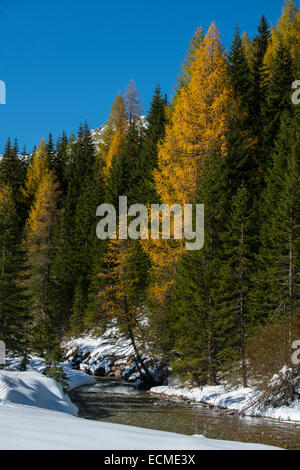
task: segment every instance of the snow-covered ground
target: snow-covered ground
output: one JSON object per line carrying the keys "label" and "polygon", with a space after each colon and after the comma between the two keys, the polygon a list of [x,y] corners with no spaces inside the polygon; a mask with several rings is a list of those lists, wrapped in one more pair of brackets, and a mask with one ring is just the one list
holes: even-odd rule
{"label": "snow-covered ground", "polygon": [[235,442],[220,441],[208,439],[202,436],[188,436],[121,425],[81,419],[64,413],[26,406],[16,405],[0,405],[0,414],[1,432],[0,449],[11,450],[98,450],[182,450],[266,450],[274,448],[257,444],[246,444]]}
{"label": "snow-covered ground", "polygon": [[[87,374],[82,371],[77,370],[73,369],[70,363],[67,361],[60,364],[67,379],[67,386],[68,390],[71,390],[82,385],[92,385],[96,383],[96,379],[92,376]],[[30,360],[28,367],[28,371],[40,372],[41,373],[45,370],[46,366],[45,361],[39,357],[33,356]],[[7,360],[6,370],[16,371],[20,362],[20,359],[11,359],[11,358]],[[1,380],[0,382],[0,400],[1,398]],[[16,372],[16,375],[20,375],[20,372]],[[0,379],[1,377],[1,370],[0,372]],[[7,375],[7,372],[4,373]]]}
{"label": "snow-covered ground", "polygon": [[229,410],[235,410],[249,416],[260,416],[285,421],[300,422],[300,400],[296,400],[292,405],[275,408],[269,407],[263,410],[252,408],[246,409],[258,392],[250,388],[239,388],[230,391],[223,386],[207,386],[200,388],[185,387],[178,385],[169,385],[151,388],[151,393],[165,395],[165,396],[182,398],[194,403],[198,403],[207,404]]}
{"label": "snow-covered ground", "polygon": [[[262,445],[212,440],[201,436],[188,436],[121,425],[81,419],[75,416],[78,411],[58,383],[36,371],[30,370],[26,372],[10,371],[0,371],[0,416],[1,430],[0,449],[12,450],[35,449],[74,449],[135,450],[139,449],[156,450],[215,450],[270,449],[270,447]],[[74,370],[73,384],[83,382],[85,376],[88,381],[92,378]]]}
{"label": "snow-covered ground", "polygon": [[[33,357],[30,362],[28,372],[17,372],[18,360],[9,359],[5,372],[0,370],[0,422],[5,438],[1,438],[0,448],[29,449],[141,449],[160,449],[164,450],[187,449],[212,449],[267,448],[262,446],[210,440],[200,436],[193,437],[112,424],[96,422],[77,418],[77,409],[58,383],[42,374],[46,363],[38,357]],[[85,384],[93,384],[97,381],[92,374],[108,375],[133,381],[137,380],[138,376],[133,359],[133,350],[129,340],[112,326],[101,336],[96,338],[88,335],[68,341],[64,346],[67,358],[61,365],[68,380],[68,390]],[[230,410],[240,411],[253,416],[264,416],[287,421],[300,421],[300,401],[295,402],[291,407],[271,408],[261,411],[243,411],[257,391],[240,388],[230,391],[223,386],[196,388],[185,387],[175,382],[169,385],[152,388],[151,393],[183,398],[195,403],[204,403]],[[75,365],[79,370],[73,369]]]}
{"label": "snow-covered ground", "polygon": [[134,353],[130,340],[120,333],[116,327],[109,327],[104,334],[98,337],[94,337],[90,335],[85,335],[81,337],[72,339],[64,344],[63,347],[66,352],[66,357],[70,362],[75,357],[74,363],[77,364],[82,371],[86,371],[92,374],[99,373],[103,368],[103,373],[108,374],[111,370],[112,365],[126,367],[126,363],[133,357]]}
{"label": "snow-covered ground", "polygon": [[[140,375],[134,360],[134,351],[130,340],[125,334],[120,332],[116,326],[111,325],[107,329],[101,336],[95,337],[89,334],[83,336],[78,338],[73,338],[62,345],[65,352],[66,360],[71,366],[93,375],[100,376],[107,376],[125,380],[134,383],[138,386],[141,382]],[[163,383],[167,372],[164,366],[158,363],[152,358],[150,354],[142,354],[143,360],[158,383]]]}
{"label": "snow-covered ground", "polygon": [[52,379],[47,377],[36,371],[31,371],[24,372],[16,372],[0,371],[0,403],[5,404],[17,404],[48,409],[68,413],[73,415],[77,415],[77,408],[71,401],[68,395],[64,393],[62,388],[57,382]]}

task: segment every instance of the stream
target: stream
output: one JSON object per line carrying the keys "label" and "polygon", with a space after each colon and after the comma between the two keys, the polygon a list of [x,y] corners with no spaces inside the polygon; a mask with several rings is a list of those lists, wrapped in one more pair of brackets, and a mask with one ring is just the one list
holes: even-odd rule
{"label": "stream", "polygon": [[97,378],[97,383],[93,385],[85,385],[73,390],[69,394],[72,401],[79,409],[79,416],[83,418],[141,427],[190,435],[201,434],[208,438],[246,442],[261,443],[281,447],[292,450],[300,450],[300,425],[280,423],[269,419],[260,418],[240,417],[218,409],[188,404],[181,400],[164,398],[136,389],[131,385],[118,380],[103,378]]}

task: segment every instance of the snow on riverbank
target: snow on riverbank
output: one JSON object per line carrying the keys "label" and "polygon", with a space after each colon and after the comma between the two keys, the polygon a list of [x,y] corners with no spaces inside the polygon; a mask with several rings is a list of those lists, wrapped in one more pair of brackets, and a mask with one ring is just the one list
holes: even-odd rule
{"label": "snow on riverbank", "polygon": [[[112,377],[118,379],[122,379],[134,383],[137,387],[141,385],[142,381],[135,360],[135,353],[130,339],[113,324],[111,324],[102,335],[96,337],[91,334],[87,334],[81,337],[72,339],[62,344],[68,364],[75,368],[96,376],[105,377]],[[168,372],[165,365],[157,362],[148,351],[141,354],[143,362],[148,368],[156,382],[161,384],[167,383],[166,379]],[[137,337],[136,342],[139,346],[139,340]]]}
{"label": "snow on riverbank", "polygon": [[[31,370],[24,372],[1,370],[0,375],[0,414],[1,432],[0,449],[12,450],[35,449],[75,449],[134,450],[139,449],[158,450],[217,450],[268,449],[269,447],[262,445],[220,441],[207,439],[202,436],[188,436],[177,434],[81,419],[76,417],[77,409],[72,403],[59,384],[50,378],[46,377],[36,370]],[[79,383],[85,379],[96,379],[74,370],[74,375],[70,374],[72,385]],[[35,363],[37,367],[43,367],[43,363],[36,359],[30,364]]]}
{"label": "snow on riverbank", "polygon": [[170,386],[162,386],[151,388],[150,392],[154,394],[159,394],[172,397],[182,398],[194,403],[199,403],[206,404],[222,408],[228,410],[232,410],[243,413],[249,416],[259,416],[271,418],[284,421],[300,422],[300,400],[294,401],[293,405],[275,408],[269,407],[262,410],[254,409],[244,410],[253,399],[257,393],[254,389],[248,388],[240,388],[230,391],[223,386],[207,386],[200,388],[192,388],[180,386]]}
{"label": "snow on riverbank", "polygon": [[[88,334],[78,338],[74,338],[63,344],[66,359],[71,366],[93,375],[113,377],[117,379],[121,379],[138,384],[141,383],[140,378],[140,374],[138,370],[134,359],[135,355],[131,341],[114,326],[110,326],[101,336],[95,337]],[[152,359],[146,355],[142,355],[142,359],[158,383],[162,383],[166,373],[165,368],[158,364]]]}
{"label": "snow on riverbank", "polygon": [[[62,368],[65,375],[67,379],[67,386],[68,390],[71,390],[82,385],[92,385],[96,383],[96,379],[93,377],[82,371],[76,370],[72,368],[71,364],[65,362],[60,364],[59,364]],[[33,371],[42,373],[46,368],[46,364],[44,360],[38,357],[33,356],[30,360],[28,366],[28,371]],[[21,359],[8,359],[6,369],[13,371],[18,375],[21,373],[17,370]],[[0,388],[1,386],[1,379],[0,381]]]}
{"label": "snow on riverbank", "polygon": [[[116,327],[112,326],[106,330],[104,334],[96,338],[89,335],[73,339],[65,343],[64,347],[69,364],[83,371],[100,376],[111,376],[117,378],[122,378],[129,381],[134,382],[140,377],[132,358],[134,353],[130,340],[120,333]],[[207,404],[225,409],[244,413],[245,415],[266,417],[284,421],[300,422],[300,400],[296,401],[291,405],[278,408],[274,408],[270,407],[263,410],[253,409],[249,410],[245,410],[257,393],[254,389],[248,388],[239,388],[235,390],[229,390],[223,386],[219,386],[198,388],[191,388],[180,386],[164,386],[151,388],[151,393],[156,393],[170,396],[183,398],[193,402]],[[155,366],[150,364],[150,369],[155,373]]]}
{"label": "snow on riverbank", "polygon": [[[15,369],[20,361],[14,360],[8,361],[10,370],[0,370],[0,403],[11,404],[17,404],[34,407],[43,408],[68,413],[73,415],[77,415],[78,409],[71,401],[68,394],[64,393],[63,389],[59,383],[52,379],[42,374],[42,372],[45,368],[45,362],[41,359],[37,357],[33,357],[30,361],[27,372],[21,372]],[[84,385],[91,385],[97,382],[95,378],[81,371],[74,370],[67,364],[61,364],[66,377],[68,390]]]}
{"label": "snow on riverbank", "polygon": [[113,366],[126,367],[127,362],[133,359],[134,353],[130,340],[120,333],[116,327],[110,327],[100,337],[94,337],[87,335],[77,338],[72,339],[63,345],[66,357],[72,363],[83,371],[86,371],[91,374],[104,375],[109,374]]}
{"label": "snow on riverbank", "polygon": [[92,385],[96,383],[96,379],[93,377],[81,371],[76,370],[72,369],[70,365],[63,365],[63,370],[66,376],[67,376],[68,386],[68,390],[71,390],[78,387],[82,385]]}
{"label": "snow on riverbank", "polygon": [[62,412],[77,415],[77,408],[71,401],[68,395],[64,393],[62,387],[57,382],[50,378],[43,375],[36,371],[18,372],[0,371],[0,403],[9,404],[18,404],[33,407],[43,408]]}
{"label": "snow on riverbank", "polygon": [[0,412],[1,432],[0,449],[11,450],[125,450],[240,450],[271,450],[275,448],[257,444],[245,444],[236,442],[220,441],[208,439],[202,436],[188,436],[121,425],[81,419],[68,414],[36,408],[14,405],[0,405]]}
{"label": "snow on riverbank", "polygon": [[[12,450],[59,449],[67,450],[72,449],[137,450],[135,449],[160,450],[219,450],[268,449],[268,446],[211,440],[201,436],[188,436],[121,425],[81,419],[77,417],[77,409],[59,384],[52,379],[45,376],[32,367],[43,370],[44,364],[39,358],[33,358],[30,363],[30,370],[25,372],[6,370],[0,371],[0,422],[1,430],[0,449]],[[79,371],[72,371],[66,364],[63,369],[68,373],[70,381],[70,388],[86,383],[94,383],[95,379]]]}

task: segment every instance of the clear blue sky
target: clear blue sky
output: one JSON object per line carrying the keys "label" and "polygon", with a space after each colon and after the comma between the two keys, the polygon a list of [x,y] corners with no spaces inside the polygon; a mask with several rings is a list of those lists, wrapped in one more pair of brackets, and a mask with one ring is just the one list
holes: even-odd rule
{"label": "clear blue sky", "polygon": [[239,23],[240,31],[246,30],[251,37],[256,33],[256,27],[262,14],[266,15],[269,22],[276,24],[279,17],[284,0],[254,0],[243,2],[236,0],[227,1],[221,0],[154,0],[147,2],[140,0],[125,1],[117,0],[0,0],[0,79],[7,83],[7,105],[0,105],[0,151],[4,146],[7,137],[18,138],[20,146],[26,145],[29,150],[51,131],[55,137],[64,130],[69,134],[77,129],[80,122],[86,119],[91,127],[97,127],[106,120],[112,103],[119,90],[124,92],[130,79],[134,78],[143,100],[145,110],[147,110],[156,84],[160,83],[162,90],[170,95],[174,88],[179,70],[191,37],[197,26],[202,25],[206,30],[211,22],[215,20],[221,32],[224,45],[228,47],[232,41],[235,25]]}

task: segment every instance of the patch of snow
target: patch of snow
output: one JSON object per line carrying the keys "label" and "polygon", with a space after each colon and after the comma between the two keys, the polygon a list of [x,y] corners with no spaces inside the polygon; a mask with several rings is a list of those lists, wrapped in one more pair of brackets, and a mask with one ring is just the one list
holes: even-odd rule
{"label": "patch of snow", "polygon": [[63,365],[63,370],[67,377],[68,383],[68,390],[71,390],[75,388],[79,387],[83,385],[92,385],[96,383],[96,379],[92,376],[85,373],[81,371],[75,370],[69,365]]}
{"label": "patch of snow", "polygon": [[47,377],[36,371],[19,372],[5,371],[0,371],[0,402],[5,403],[11,403],[35,407],[44,408],[71,414],[73,415],[77,415],[77,408],[71,401],[68,395],[64,393],[61,385],[51,378]]}
{"label": "patch of snow", "polygon": [[[67,386],[68,390],[71,390],[82,385],[86,385],[95,384],[97,380],[93,377],[81,371],[73,369],[67,361],[58,365],[62,367],[67,379]],[[46,368],[45,362],[42,358],[35,356],[30,359],[28,366],[28,371],[33,371],[43,373]],[[20,359],[16,358],[10,358],[7,360],[6,369],[14,372],[18,375],[22,374],[17,370],[20,363]],[[0,389],[1,387],[1,379],[0,381]]]}
{"label": "patch of snow", "polygon": [[[183,450],[241,450],[272,449],[271,447],[257,444],[246,444],[235,442],[211,440],[201,436],[189,436],[109,423],[81,419],[77,417],[77,408],[72,403],[59,384],[50,378],[46,377],[36,370],[32,369],[26,372],[12,371],[0,371],[0,412],[1,432],[0,449],[11,450],[73,450],[95,450],[99,449],[108,450]],[[87,378],[95,381],[95,379],[79,371],[72,371],[68,365],[63,366],[70,379],[70,387],[86,383]],[[30,364],[31,369],[35,365],[42,370],[44,363],[38,358],[33,358]]]}
{"label": "patch of snow", "polygon": [[[110,326],[100,337],[94,337],[90,335],[85,335],[78,338],[74,338],[62,345],[66,352],[66,356],[69,361],[76,356],[77,356],[79,368],[84,371],[94,374],[100,369],[103,368],[107,376],[111,369],[112,363],[114,358],[114,364],[125,369],[128,359],[134,357],[134,351],[130,340],[120,333],[118,329],[114,326]],[[135,371],[134,365],[131,373]]]}
{"label": "patch of snow", "polygon": [[250,388],[238,388],[229,392],[223,385],[217,386],[205,386],[201,388],[168,385],[151,388],[150,392],[154,394],[159,394],[172,397],[182,398],[194,403],[198,403],[207,404],[229,410],[237,411],[249,416],[260,416],[285,421],[300,422],[300,400],[296,400],[292,405],[279,407],[278,408],[268,407],[263,410],[259,410],[254,408],[245,411],[245,409],[257,394],[257,390]]}
{"label": "patch of snow", "polygon": [[19,405],[0,405],[1,436],[0,449],[11,450],[130,450],[241,450],[274,450],[278,448],[257,444],[245,444],[237,442],[211,440],[201,436],[189,436],[128,426],[81,419],[64,413]]}

